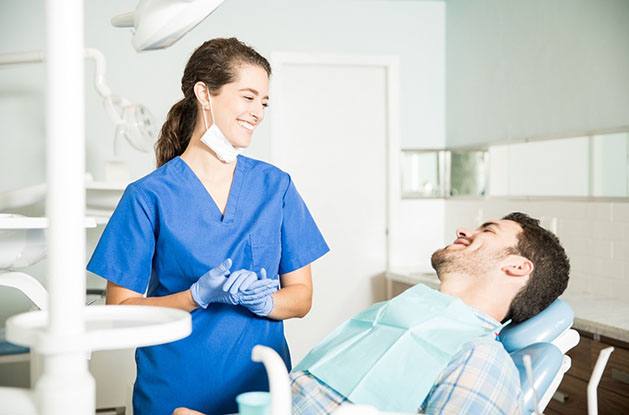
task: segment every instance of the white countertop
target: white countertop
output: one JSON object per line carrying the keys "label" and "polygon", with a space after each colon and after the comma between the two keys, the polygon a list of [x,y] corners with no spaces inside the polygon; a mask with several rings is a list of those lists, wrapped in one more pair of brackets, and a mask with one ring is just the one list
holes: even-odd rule
{"label": "white countertop", "polygon": [[424,284],[432,288],[437,289],[439,286],[439,281],[435,272],[419,271],[403,268],[391,269],[385,273],[386,278],[392,281],[408,285],[414,285],[420,283]]}
{"label": "white countertop", "polygon": [[575,313],[575,317],[574,328],[629,343],[629,302],[616,299],[603,297],[585,293],[575,293],[570,292],[562,294],[561,298],[569,303],[572,307]]}
{"label": "white countertop", "polygon": [[[0,229],[5,230],[15,230],[38,229],[46,229],[49,225],[49,219],[46,217],[29,217],[20,215],[8,214],[0,214]],[[86,217],[84,220],[84,226],[87,228],[92,228],[96,227],[96,222],[94,218],[90,217]]]}
{"label": "white countertop", "polygon": [[[607,337],[629,343],[629,301],[603,297],[585,293],[566,292],[560,297],[569,303],[575,313],[574,328],[594,334]],[[434,288],[438,288],[439,282],[435,272],[418,271],[406,268],[393,269],[385,273],[389,281],[410,285],[422,283]]]}

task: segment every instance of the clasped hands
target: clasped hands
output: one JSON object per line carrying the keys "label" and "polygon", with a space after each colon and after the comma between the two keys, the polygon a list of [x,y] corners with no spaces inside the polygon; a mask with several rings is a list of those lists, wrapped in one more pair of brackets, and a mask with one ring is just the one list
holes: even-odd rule
{"label": "clasped hands", "polygon": [[255,272],[244,269],[229,273],[232,263],[231,259],[227,259],[220,265],[212,269],[202,276],[190,288],[193,299],[200,307],[205,308],[211,303],[219,303],[244,306],[253,313],[262,316],[266,316],[273,310],[273,301],[272,294],[279,289],[279,280],[267,278],[266,270],[262,267],[259,278]]}

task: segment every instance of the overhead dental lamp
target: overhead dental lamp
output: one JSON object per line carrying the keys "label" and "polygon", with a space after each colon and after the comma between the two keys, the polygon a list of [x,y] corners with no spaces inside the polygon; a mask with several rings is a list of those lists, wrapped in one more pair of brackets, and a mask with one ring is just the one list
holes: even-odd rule
{"label": "overhead dental lamp", "polygon": [[[100,95],[105,111],[115,127],[115,133],[113,143],[113,157],[105,161],[105,184],[95,182],[90,174],[86,174],[87,202],[90,209],[95,201],[97,206],[102,212],[112,210],[118,201],[121,190],[121,184],[129,181],[129,169],[126,162],[121,158],[125,142],[137,151],[145,153],[151,152],[158,134],[155,119],[147,107],[138,103],[134,103],[119,95],[113,94],[106,80],[106,61],[104,55],[98,49],[88,48],[84,50],[84,57],[94,62],[95,68],[93,80],[96,91]],[[36,203],[45,197],[47,190],[46,182],[36,185],[9,191],[0,192],[0,211],[16,209]],[[33,64],[47,61],[46,54],[42,51],[31,51],[29,52],[6,53],[0,54],[0,67],[22,64]],[[98,200],[93,199],[98,195]]]}
{"label": "overhead dental lamp", "polygon": [[167,48],[173,44],[196,26],[214,11],[224,0],[140,0],[135,11],[115,16],[111,20],[112,25],[116,27],[133,27],[133,33],[132,44],[138,52],[148,50]]}
{"label": "overhead dental lamp", "polygon": [[154,118],[148,109],[144,105],[132,103],[124,97],[113,95],[103,97],[103,103],[110,118],[116,127],[114,142],[114,155],[117,156],[121,153],[120,147],[122,139],[126,140],[132,147],[141,152],[145,153],[151,151],[157,135]]}
{"label": "overhead dental lamp", "polygon": [[121,141],[126,140],[132,147],[141,152],[148,152],[152,150],[157,134],[155,127],[155,119],[148,109],[144,105],[133,103],[121,96],[113,94],[107,83],[105,78],[106,70],[106,63],[104,55],[98,49],[88,48],[85,51],[85,56],[95,62],[94,84],[96,90],[103,100],[103,105],[107,114],[115,126],[114,149],[114,156],[118,156],[121,151]]}
{"label": "overhead dental lamp", "polygon": [[[106,81],[106,61],[104,55],[98,49],[88,48],[84,50],[85,58],[95,62],[94,85],[96,90],[103,100],[103,104],[110,119],[116,127],[114,142],[114,155],[119,155],[121,142],[125,140],[134,148],[141,152],[148,152],[152,150],[157,135],[155,119],[148,109],[144,105],[133,103],[121,96],[113,94]],[[40,63],[45,61],[46,57],[44,51],[32,51],[28,52],[8,53],[0,54],[0,66],[10,65]]]}

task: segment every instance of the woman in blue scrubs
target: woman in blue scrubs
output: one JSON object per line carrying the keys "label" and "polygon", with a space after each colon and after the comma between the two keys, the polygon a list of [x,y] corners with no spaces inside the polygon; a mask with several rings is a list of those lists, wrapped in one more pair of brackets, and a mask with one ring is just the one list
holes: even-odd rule
{"label": "woman in blue scrubs", "polygon": [[137,377],[134,388],[133,403],[135,415],[170,414],[176,407],[185,406],[210,414],[236,413],[235,396],[243,392],[268,389],[264,367],[250,360],[251,349],[258,344],[270,346],[281,355],[290,370],[291,364],[281,320],[306,316],[311,306],[312,288],[310,264],[329,250],[311,215],[288,174],[269,164],[239,155],[238,150],[249,146],[253,133],[262,121],[267,103],[271,69],[267,60],[245,44],[232,39],[212,39],[196,49],[186,66],[182,80],[183,99],[172,107],[156,144],[157,170],[129,185],[107,226],[88,265],[88,270],[107,279],[107,304],[131,304],[173,307],[191,312],[193,331],[189,337],[172,343],[138,349],[136,353]]}

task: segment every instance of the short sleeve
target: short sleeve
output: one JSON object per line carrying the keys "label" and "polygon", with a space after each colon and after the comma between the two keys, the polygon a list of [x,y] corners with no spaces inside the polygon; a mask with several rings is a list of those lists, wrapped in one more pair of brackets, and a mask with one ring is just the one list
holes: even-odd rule
{"label": "short sleeve", "polygon": [[141,293],[145,292],[150,279],[152,267],[152,260],[155,247],[155,236],[153,222],[153,210],[145,201],[144,195],[136,185],[130,185],[125,191],[119,203],[109,221],[87,266],[87,270],[123,287]]}
{"label": "short sleeve", "polygon": [[283,198],[282,205],[281,246],[281,256],[279,270],[280,275],[294,271],[311,263],[322,256],[330,250],[324,239],[306,205],[289,176],[289,181],[288,186]]}

